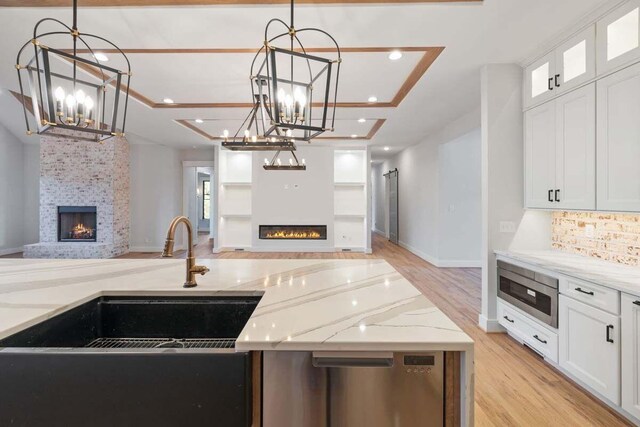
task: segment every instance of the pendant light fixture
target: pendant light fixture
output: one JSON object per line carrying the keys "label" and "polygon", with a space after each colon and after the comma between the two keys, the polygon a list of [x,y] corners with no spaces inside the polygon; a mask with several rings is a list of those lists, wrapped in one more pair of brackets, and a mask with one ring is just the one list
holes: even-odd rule
{"label": "pendant light fixture", "polygon": [[[79,138],[100,141],[111,137],[124,135],[128,102],[128,93],[131,76],[131,70],[128,58],[115,44],[100,36],[79,32],[77,25],[77,0],[73,0],[73,23],[71,27],[54,18],[45,18],[37,22],[33,31],[33,38],[25,43],[17,54],[16,66],[27,133],[48,134],[58,136],[68,136],[70,131],[75,131],[74,136]],[[89,41],[104,44],[110,49],[116,50],[125,71],[103,64],[108,58],[90,46]],[[47,42],[60,41],[60,35],[67,35],[71,37],[71,48],[52,48]],[[33,46],[33,57],[24,62],[22,57],[28,50],[29,45]],[[35,118],[35,125],[32,130],[29,117],[29,111]],[[44,24],[53,24],[57,29],[40,29]],[[80,56],[78,52],[78,43],[87,56]]]}
{"label": "pendant light fixture", "polygon": [[282,151],[278,150],[270,162],[266,157],[265,159],[263,167],[266,170],[275,170],[302,171],[306,170],[306,162],[304,158],[300,162],[294,151],[290,151],[291,155],[287,163],[283,163],[280,157],[281,152]]}
{"label": "pendant light fixture", "polygon": [[[290,24],[278,18],[271,19],[266,25],[263,45],[256,54],[252,62],[250,76],[254,106],[246,120],[233,138],[225,139],[223,147],[241,150],[274,149],[291,150],[290,145],[298,141],[309,141],[325,132],[334,130],[335,116],[341,60],[340,47],[332,36],[324,30],[313,28],[294,28],[294,0],[290,1]],[[301,36],[316,33],[325,38],[335,47],[335,57],[329,58],[308,54],[301,40]],[[284,27],[283,31],[274,36],[273,33],[276,26]],[[286,47],[276,45],[286,40],[288,42]]]}

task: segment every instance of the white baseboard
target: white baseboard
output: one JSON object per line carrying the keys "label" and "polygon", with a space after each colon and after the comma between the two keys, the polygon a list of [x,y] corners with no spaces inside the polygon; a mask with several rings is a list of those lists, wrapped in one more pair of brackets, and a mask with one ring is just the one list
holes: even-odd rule
{"label": "white baseboard", "polygon": [[0,249],[0,256],[8,255],[18,253],[23,252],[24,248],[22,245],[21,247],[4,249]]}
{"label": "white baseboard", "polygon": [[399,241],[399,245],[404,248],[408,250],[419,257],[435,266],[441,268],[480,268],[482,265],[480,260],[442,260],[435,257],[427,254],[405,243],[406,242]]}
{"label": "white baseboard", "polygon": [[480,328],[484,331],[488,333],[503,333],[507,331],[499,324],[498,319],[487,319],[484,315],[480,314],[479,316],[479,320],[478,324]]}
{"label": "white baseboard", "polygon": [[372,229],[373,232],[381,236],[386,238],[387,237],[386,233],[380,230],[373,228],[375,229]]}

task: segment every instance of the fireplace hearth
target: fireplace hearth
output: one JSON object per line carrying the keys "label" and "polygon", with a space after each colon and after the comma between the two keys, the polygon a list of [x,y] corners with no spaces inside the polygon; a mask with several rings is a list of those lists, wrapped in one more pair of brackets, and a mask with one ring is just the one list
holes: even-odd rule
{"label": "fireplace hearth", "polygon": [[97,211],[95,206],[58,206],[58,242],[97,242]]}
{"label": "fireplace hearth", "polygon": [[327,240],[327,225],[259,225],[259,238],[265,240]]}

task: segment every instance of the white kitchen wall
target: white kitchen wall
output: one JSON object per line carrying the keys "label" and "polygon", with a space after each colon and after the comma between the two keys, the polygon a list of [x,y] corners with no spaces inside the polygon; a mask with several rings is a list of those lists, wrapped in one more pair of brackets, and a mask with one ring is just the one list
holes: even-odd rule
{"label": "white kitchen wall", "polygon": [[[163,247],[168,225],[174,216],[182,214],[182,154],[180,150],[153,144],[131,144],[130,149],[131,156],[130,161],[131,177],[130,181],[131,191],[131,231],[130,246],[132,251],[159,251]],[[182,241],[181,235],[176,238],[177,243]]]}
{"label": "white kitchen wall", "polygon": [[[474,110],[455,121],[419,144],[408,148],[381,163],[379,175],[397,167],[399,171],[399,244],[437,266],[479,266],[481,233],[480,220],[480,147],[479,110]],[[375,211],[384,214],[384,178],[379,182],[374,178],[374,194],[382,195],[375,199]],[[377,224],[384,224],[380,219]]]}
{"label": "white kitchen wall", "polygon": [[438,231],[438,258],[441,265],[460,266],[479,265],[480,255],[481,229],[481,164],[480,160],[481,146],[480,140],[481,136],[480,129],[478,128],[470,132],[439,146],[438,159]]}
{"label": "white kitchen wall", "polygon": [[23,166],[24,162],[24,151],[23,144],[0,123],[0,254],[19,252],[24,244],[24,206],[23,202],[24,184]]}
{"label": "white kitchen wall", "polygon": [[23,189],[23,204],[24,208],[23,221],[24,237],[23,235],[24,244],[33,244],[39,242],[39,222],[40,218],[39,211],[40,200],[39,196],[40,172],[40,146],[38,142],[33,144],[23,144]]}

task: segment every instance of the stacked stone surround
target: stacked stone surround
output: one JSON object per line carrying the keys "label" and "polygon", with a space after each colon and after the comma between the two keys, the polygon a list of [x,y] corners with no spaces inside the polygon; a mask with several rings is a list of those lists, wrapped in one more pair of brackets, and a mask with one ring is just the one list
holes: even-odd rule
{"label": "stacked stone surround", "polygon": [[[552,216],[552,244],[554,248],[569,252],[598,258],[626,265],[640,266],[640,214],[624,214],[600,212],[554,212]],[[593,237],[589,237],[587,230],[593,226]]]}
{"label": "stacked stone surround", "polygon": [[[125,138],[111,138],[102,143],[80,139],[71,132],[68,137],[41,136],[40,153],[40,243],[25,246],[24,256],[30,258],[109,258],[128,252],[130,220],[129,203],[129,145]],[[97,211],[97,242],[58,242],[58,206],[95,206]]]}

